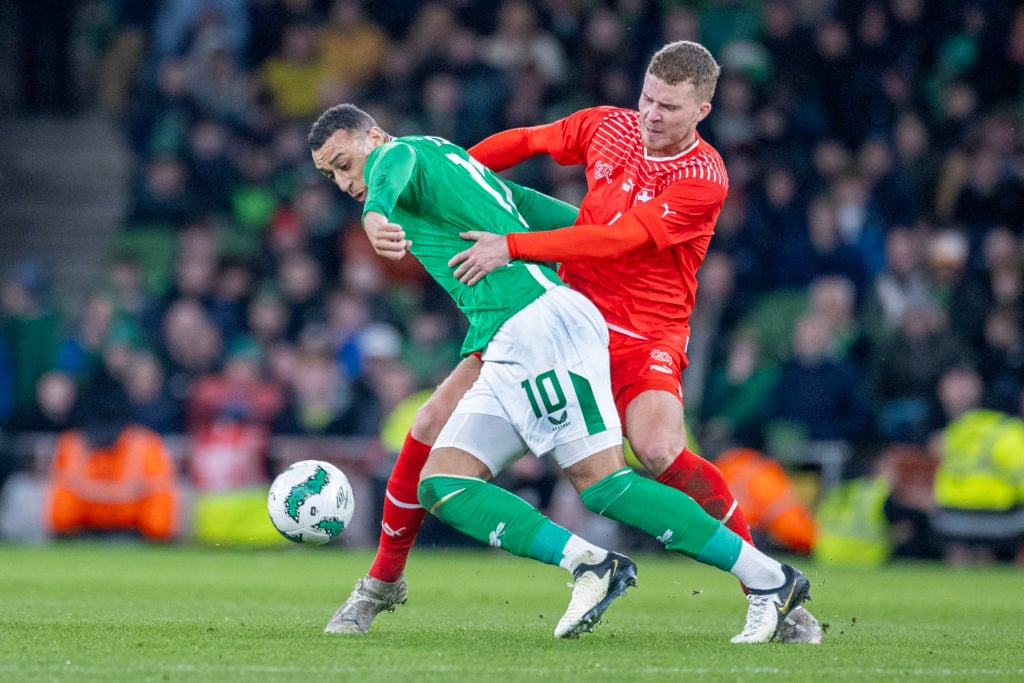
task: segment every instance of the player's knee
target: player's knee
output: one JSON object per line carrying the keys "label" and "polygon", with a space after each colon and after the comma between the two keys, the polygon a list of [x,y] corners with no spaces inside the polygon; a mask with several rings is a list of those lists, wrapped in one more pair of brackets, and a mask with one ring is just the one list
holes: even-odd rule
{"label": "player's knee", "polygon": [[416,412],[410,431],[414,439],[428,445],[433,445],[451,412],[444,409],[435,401],[429,400]]}
{"label": "player's knee", "polygon": [[685,447],[685,440],[681,443],[677,440],[671,440],[657,437],[651,438],[642,437],[637,439],[630,439],[630,444],[637,458],[647,471],[656,476],[665,471],[676,459]]}
{"label": "player's knee", "polygon": [[417,490],[418,503],[428,511],[432,511],[433,508],[443,495],[441,492],[441,478],[436,476],[428,477],[420,481]]}

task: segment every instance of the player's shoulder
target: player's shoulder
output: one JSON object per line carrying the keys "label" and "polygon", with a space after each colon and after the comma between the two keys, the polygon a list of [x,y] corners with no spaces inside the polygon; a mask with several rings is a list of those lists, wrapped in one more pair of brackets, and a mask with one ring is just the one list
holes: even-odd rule
{"label": "player's shoulder", "polygon": [[577,111],[573,116],[589,120],[596,125],[614,124],[636,126],[639,119],[639,115],[637,111],[608,105],[601,105],[593,107],[587,108]]}

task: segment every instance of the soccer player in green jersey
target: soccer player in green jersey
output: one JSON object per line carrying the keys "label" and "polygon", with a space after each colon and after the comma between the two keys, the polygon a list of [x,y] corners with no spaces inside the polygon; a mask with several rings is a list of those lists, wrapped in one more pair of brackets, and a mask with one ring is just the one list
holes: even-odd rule
{"label": "soccer player in green jersey", "polygon": [[470,322],[462,354],[480,354],[482,371],[438,436],[421,473],[418,501],[439,519],[481,542],[570,570],[575,580],[569,607],[555,629],[555,637],[574,637],[595,625],[609,604],[635,582],[636,568],[628,557],[597,547],[552,522],[525,501],[489,482],[503,467],[528,452],[555,458],[589,510],[635,527],[657,538],[665,547],[734,574],[753,595],[747,616],[758,624],[748,637],[761,643],[773,639],[785,615],[809,596],[809,583],[803,573],[760,552],[707,513],[686,494],[635,473],[623,460],[621,427],[610,388],[607,327],[598,311],[584,296],[565,287],[553,270],[543,264],[514,260],[470,288],[455,278],[447,262],[469,244],[458,235],[472,229],[504,234],[527,230],[528,224],[516,204],[522,192],[483,167],[459,147],[441,138],[417,136],[391,138],[369,115],[349,103],[327,109],[313,125],[307,139],[318,171],[363,205],[363,226],[400,225],[410,241],[410,251],[464,312]]}

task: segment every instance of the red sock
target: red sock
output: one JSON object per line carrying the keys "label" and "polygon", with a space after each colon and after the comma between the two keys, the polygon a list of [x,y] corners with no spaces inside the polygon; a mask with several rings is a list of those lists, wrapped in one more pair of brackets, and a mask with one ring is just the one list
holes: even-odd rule
{"label": "red sock", "polygon": [[711,516],[724,522],[725,526],[753,545],[750,529],[743,513],[732,494],[722,473],[715,465],[689,450],[684,448],[674,462],[656,479],[660,482],[677,489],[689,495]]}
{"label": "red sock", "polygon": [[420,473],[432,447],[414,439],[410,432],[399,453],[386,487],[386,496],[383,509],[382,527],[377,553],[368,573],[372,577],[388,583],[398,580],[405,568],[407,559],[427,511],[419,505],[417,491]]}

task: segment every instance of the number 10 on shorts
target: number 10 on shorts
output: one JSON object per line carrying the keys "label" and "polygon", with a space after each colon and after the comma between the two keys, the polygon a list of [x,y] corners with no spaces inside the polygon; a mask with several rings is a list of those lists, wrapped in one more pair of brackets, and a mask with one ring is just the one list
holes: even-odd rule
{"label": "number 10 on shorts", "polygon": [[[569,412],[569,400],[556,373],[553,369],[538,375],[532,380],[524,380],[520,384],[527,396],[535,417],[539,419],[545,418],[556,430],[568,424]],[[577,407],[582,414],[589,434],[594,434],[605,430],[605,424],[599,409],[589,380],[581,375],[570,372],[568,374],[574,390],[574,397],[578,402]]]}

